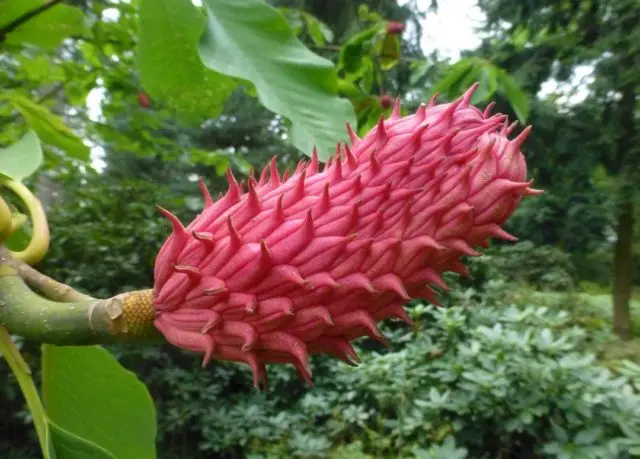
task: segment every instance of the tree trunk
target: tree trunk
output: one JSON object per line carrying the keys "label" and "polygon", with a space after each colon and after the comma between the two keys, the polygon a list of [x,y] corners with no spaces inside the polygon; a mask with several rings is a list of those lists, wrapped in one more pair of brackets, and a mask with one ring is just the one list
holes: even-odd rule
{"label": "tree trunk", "polygon": [[614,331],[624,340],[629,339],[631,334],[630,302],[632,283],[633,231],[634,227],[633,214],[633,206],[632,197],[628,197],[620,206],[617,217],[616,240],[615,246],[614,263],[615,276],[613,298],[614,308],[614,320],[613,318]]}

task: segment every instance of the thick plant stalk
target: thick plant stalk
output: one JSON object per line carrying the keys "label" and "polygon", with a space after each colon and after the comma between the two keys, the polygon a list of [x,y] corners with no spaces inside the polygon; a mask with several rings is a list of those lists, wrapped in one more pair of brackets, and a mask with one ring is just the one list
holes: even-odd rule
{"label": "thick plant stalk", "polygon": [[[11,333],[37,342],[61,345],[85,345],[132,341],[154,341],[163,340],[153,326],[155,312],[152,303],[152,290],[143,290],[124,293],[108,299],[94,299],[73,290],[59,290],[63,285],[43,276],[47,280],[55,283],[52,290],[67,296],[67,302],[53,301],[42,297],[33,292],[25,283],[16,267],[17,263],[11,259],[6,249],[0,249],[0,326],[6,327]],[[29,275],[33,277],[33,271],[29,269]]]}

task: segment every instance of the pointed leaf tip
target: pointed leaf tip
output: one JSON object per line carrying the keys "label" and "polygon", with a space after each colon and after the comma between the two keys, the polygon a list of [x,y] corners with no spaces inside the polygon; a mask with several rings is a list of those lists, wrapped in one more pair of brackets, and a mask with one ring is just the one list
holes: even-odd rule
{"label": "pointed leaf tip", "polygon": [[492,111],[495,106],[495,102],[490,102],[486,107],[483,113],[483,117],[486,118],[490,117]]}
{"label": "pointed leaf tip", "polygon": [[250,179],[248,182],[248,193],[249,197],[246,203],[253,212],[259,212],[261,208],[261,204],[260,199],[257,192],[256,187],[255,181]]}
{"label": "pointed leaf tip", "polygon": [[269,168],[270,168],[270,173],[269,182],[270,186],[275,188],[281,184],[279,173],[277,167],[277,160],[275,155],[271,160]]}
{"label": "pointed leaf tip", "polygon": [[360,139],[359,136],[354,132],[349,122],[347,122],[346,125],[347,132],[351,141],[353,147]]}
{"label": "pointed leaf tip", "polygon": [[437,99],[439,96],[440,95],[439,92],[434,92],[427,104],[426,108],[431,108],[434,106],[435,106]]}
{"label": "pointed leaf tip", "polygon": [[235,246],[237,247],[241,245],[242,245],[242,240],[234,225],[231,215],[228,215],[227,220],[227,225],[228,231],[230,238],[231,243]]}
{"label": "pointed leaf tip", "polygon": [[514,139],[512,141],[514,145],[518,148],[520,148],[532,131],[533,127],[529,125]]}
{"label": "pointed leaf tip", "polygon": [[206,209],[212,205],[213,203],[213,199],[204,180],[200,177],[198,181],[198,184],[202,194],[204,198],[204,209]]}
{"label": "pointed leaf tip", "polygon": [[400,118],[401,114],[401,102],[400,97],[396,97],[394,103],[393,109],[391,114],[390,119],[396,119]]}
{"label": "pointed leaf tip", "polygon": [[379,120],[377,124],[376,136],[379,141],[383,141],[387,139],[388,135],[387,130],[384,123],[385,122],[384,115],[381,115]]}
{"label": "pointed leaf tip", "polygon": [[232,171],[231,167],[228,167],[226,173],[227,178],[228,182],[228,190],[227,195],[234,203],[240,198],[242,194],[242,190],[235,177]]}
{"label": "pointed leaf tip", "polygon": [[544,194],[544,190],[536,189],[528,187],[525,190],[525,194],[529,196],[534,196]]}
{"label": "pointed leaf tip", "polygon": [[172,225],[174,233],[181,234],[186,233],[186,229],[180,220],[171,212],[156,204],[156,207],[161,213]]}
{"label": "pointed leaf tip", "polygon": [[463,106],[467,106],[469,105],[474,93],[475,93],[478,88],[480,84],[479,82],[475,82],[474,84],[470,86],[468,90],[465,92],[461,98],[461,102]]}
{"label": "pointed leaf tip", "polygon": [[307,168],[310,175],[317,173],[319,170],[319,161],[318,157],[317,148],[314,146],[312,151],[311,160]]}

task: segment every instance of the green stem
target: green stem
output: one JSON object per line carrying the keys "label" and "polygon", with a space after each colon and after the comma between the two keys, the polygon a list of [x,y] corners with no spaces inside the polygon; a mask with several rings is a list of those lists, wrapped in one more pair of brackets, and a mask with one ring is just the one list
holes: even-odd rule
{"label": "green stem", "polygon": [[126,293],[107,299],[93,299],[69,302],[56,302],[41,297],[33,292],[19,276],[14,268],[6,264],[0,265],[0,326],[5,326],[14,334],[34,341],[59,345],[81,345],[104,344],[133,340],[145,341],[154,340],[160,336],[153,326],[154,314],[150,289]]}
{"label": "green stem", "polygon": [[[11,333],[37,342],[61,345],[83,345],[104,344],[127,341],[157,342],[162,341],[162,336],[155,328],[154,323],[156,312],[153,303],[153,292],[149,289],[123,293],[107,299],[96,299],[81,293],[42,274],[11,257],[10,252],[0,245],[0,326],[6,327]],[[28,287],[25,280],[50,298],[43,298]]]}
{"label": "green stem", "polygon": [[10,209],[2,197],[0,197],[0,242],[8,237],[12,232],[12,223],[13,217]]}
{"label": "green stem", "polygon": [[95,299],[88,295],[82,293],[65,284],[59,282],[39,272],[35,269],[27,264],[10,256],[7,250],[0,247],[0,257],[4,256],[4,261],[7,265],[16,270],[17,274],[24,280],[27,285],[39,292],[48,299],[58,302],[69,302],[91,300]]}
{"label": "green stem", "polygon": [[32,377],[30,369],[17,348],[6,328],[0,326],[0,351],[4,357],[14,375],[25,398],[28,407],[32,415],[34,424],[41,449],[45,455],[47,450],[46,441],[46,421],[45,412],[39,394]]}
{"label": "green stem", "polygon": [[22,201],[26,207],[31,218],[33,231],[32,232],[32,237],[28,245],[23,251],[11,253],[13,257],[28,264],[34,264],[41,260],[46,253],[49,245],[50,235],[45,212],[40,202],[31,192],[28,188],[21,183],[10,179],[5,179],[2,184],[15,193]]}

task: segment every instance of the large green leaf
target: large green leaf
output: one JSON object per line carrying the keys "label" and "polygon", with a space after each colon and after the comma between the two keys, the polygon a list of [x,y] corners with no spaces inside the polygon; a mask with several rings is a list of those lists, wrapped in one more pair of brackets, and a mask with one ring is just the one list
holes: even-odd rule
{"label": "large green leaf", "polygon": [[337,141],[347,141],[345,122],[355,123],[355,114],[349,101],[339,98],[337,94],[337,71],[331,62],[311,52],[297,39],[284,17],[276,10],[261,0],[203,0],[208,16],[208,23],[200,44],[200,55],[206,66],[222,73],[251,81],[255,85],[258,96],[265,107],[289,119],[292,124],[291,135],[293,144],[305,154],[310,154],[315,145],[322,159],[326,159],[334,152]]}
{"label": "large green leaf", "polygon": [[364,73],[366,65],[365,63],[367,59],[370,59],[369,55],[370,41],[377,35],[382,32],[383,28],[379,23],[350,37],[341,47],[338,60],[339,70],[345,73],[351,79],[356,79]]}
{"label": "large green leaf", "polygon": [[105,449],[62,428],[50,420],[47,420],[49,457],[53,459],[117,459],[114,455],[107,451]]}
{"label": "large green leaf", "polygon": [[468,82],[468,86],[470,86],[477,82],[479,83],[477,90],[473,94],[471,101],[472,104],[477,104],[488,101],[495,93],[497,86],[497,77],[499,70],[497,67],[489,62],[485,62],[478,66],[477,66],[473,73],[473,81]]}
{"label": "large green leaf", "polygon": [[304,12],[302,12],[302,17],[306,24],[308,33],[315,45],[321,47],[325,45],[325,41],[332,42],[334,38],[333,32],[328,25],[322,22],[312,15]]}
{"label": "large green leaf", "polygon": [[64,81],[67,77],[62,66],[56,62],[50,56],[43,52],[35,56],[31,54],[27,55],[18,55],[17,60],[20,64],[20,77],[35,82],[40,85],[44,85]]}
{"label": "large green leaf", "polygon": [[459,61],[447,68],[442,77],[433,85],[433,92],[436,92],[446,94],[451,98],[455,97],[460,93],[461,87],[461,83],[465,77],[467,77],[474,68],[475,60],[471,58],[467,58]]}
{"label": "large green leaf", "polygon": [[32,231],[30,226],[25,225],[12,233],[1,243],[10,250],[15,251],[21,251],[25,249],[28,245],[31,240]]}
{"label": "large green leaf", "polygon": [[383,39],[379,43],[377,49],[378,57],[382,71],[389,71],[399,63],[401,51],[400,39],[397,34],[386,34]]}
{"label": "large green leaf", "polygon": [[206,19],[203,14],[194,7],[190,0],[141,0],[139,10],[139,43],[137,57],[142,84],[147,92],[154,98],[162,100],[175,109],[188,116],[197,117],[216,117],[222,112],[225,102],[237,84],[232,78],[206,68],[198,55],[197,46],[205,26]]}
{"label": "large green leaf", "polygon": [[425,78],[428,73],[434,66],[432,62],[425,60],[415,60],[410,64],[411,70],[411,75],[409,81],[410,85],[417,86],[420,81]]}
{"label": "large green leaf", "polygon": [[43,358],[42,395],[46,411],[51,420],[64,429],[110,452],[118,459],[155,459],[156,421],[154,404],[146,388],[134,374],[123,368],[109,352],[98,346],[64,347],[43,345]]}
{"label": "large green leaf", "polygon": [[40,167],[43,158],[41,146],[38,137],[33,131],[29,131],[18,141],[4,149],[0,149],[0,176],[4,176],[19,181],[29,176]]}
{"label": "large green leaf", "polygon": [[26,120],[29,125],[38,135],[43,142],[60,148],[66,152],[69,156],[86,161],[89,160],[90,154],[89,149],[69,128],[60,117],[54,114],[42,105],[36,104],[24,96],[16,92],[8,92],[0,95],[0,97],[9,101],[22,115]]}
{"label": "large green leaf", "polygon": [[338,79],[338,87],[339,93],[344,95],[349,98],[354,99],[358,99],[364,97],[362,92],[357,85],[350,81],[345,79]]}
{"label": "large green leaf", "polygon": [[[27,43],[39,46],[46,49],[55,49],[63,40],[72,36],[82,36],[85,32],[85,22],[83,13],[79,8],[60,3],[32,17],[19,26],[6,36],[6,43],[11,44],[18,44]],[[11,0],[0,3],[0,28],[12,22],[25,14],[42,6],[43,0]]]}
{"label": "large green leaf", "polygon": [[474,83],[479,81],[479,86],[472,99],[472,104],[483,102],[492,97],[496,90],[504,94],[514,111],[520,122],[525,123],[529,113],[529,101],[527,96],[512,77],[504,70],[484,59],[473,57],[463,59],[448,68],[441,79],[434,86],[433,91],[447,94],[449,98],[458,97]]}
{"label": "large green leaf", "polygon": [[521,123],[525,123],[529,114],[529,101],[527,96],[513,78],[504,70],[500,69],[498,73],[498,83],[499,89],[505,96],[509,102]]}

